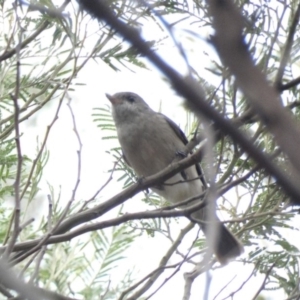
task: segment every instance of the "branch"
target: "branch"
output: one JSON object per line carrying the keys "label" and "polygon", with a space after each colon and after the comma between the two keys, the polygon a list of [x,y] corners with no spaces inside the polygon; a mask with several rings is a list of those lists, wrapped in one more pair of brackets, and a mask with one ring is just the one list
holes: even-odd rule
{"label": "branch", "polygon": [[278,94],[275,88],[271,87],[262,73],[255,65],[244,41],[243,33],[243,19],[241,13],[231,0],[222,1],[222,5],[218,0],[209,0],[208,3],[213,21],[213,26],[215,30],[215,34],[212,39],[212,41],[219,55],[225,66],[229,67],[230,71],[235,77],[238,85],[245,95],[248,101],[273,135],[282,150],[286,153],[295,169],[292,169],[292,175],[290,179],[295,183],[300,180],[300,158],[299,154],[300,144],[300,131],[297,124],[290,113],[285,109],[281,105]]}
{"label": "branch", "polygon": [[[17,57],[16,62],[17,60],[16,69],[16,83],[15,94],[11,96],[14,106],[14,121],[13,123],[15,131],[15,139],[17,154],[17,165],[16,176],[14,184],[14,190],[15,204],[14,211],[12,219],[14,222],[14,227],[13,232],[4,255],[5,258],[8,258],[15,243],[16,243],[18,236],[20,232],[20,209],[21,211],[20,202],[21,198],[20,197],[20,190],[22,167],[23,159],[22,155],[20,139],[20,128],[19,130],[20,123],[19,119],[20,113],[19,104],[18,106],[18,101],[20,94],[20,80],[21,72],[20,68],[21,64],[20,59],[20,50],[21,50],[18,46],[16,49]],[[20,31],[19,36],[19,41],[21,42],[22,33]],[[21,21],[17,18],[18,23]],[[19,29],[21,26],[19,23]]]}
{"label": "branch", "polygon": [[296,29],[299,23],[300,13],[300,1],[291,24],[290,28],[286,42],[282,56],[280,63],[275,81],[275,86],[280,88],[282,84],[281,84],[287,62],[290,57],[290,53],[292,48],[294,36],[296,31]]}
{"label": "branch", "polygon": [[[35,40],[35,38],[39,36],[51,23],[47,20],[48,21],[43,22],[41,26],[29,37],[23,41],[19,43],[16,47],[8,51],[6,51],[1,55],[0,56],[0,62],[12,57],[14,55],[17,53],[18,49],[23,49],[33,41]],[[62,6],[57,10],[60,12],[62,12],[71,0],[65,0],[65,1]]]}
{"label": "branch", "polygon": [[[70,217],[61,224],[55,233],[56,234],[65,232],[75,226],[94,219],[99,217],[108,211],[124,202],[138,193],[149,188],[165,181],[173,176],[182,170],[199,162],[203,154],[203,147],[200,147],[196,152],[186,158],[179,161],[180,162],[173,163],[163,170],[156,174],[142,179],[138,182],[132,185],[120,193],[109,200],[93,208],[87,210],[83,212]],[[186,148],[189,148],[189,144],[188,144]]]}
{"label": "branch", "polygon": [[166,266],[167,263],[182,241],[182,240],[187,233],[194,227],[194,223],[191,223],[182,230],[173,244],[164,256],[160,262],[158,271],[151,276],[141,289],[140,289],[127,299],[129,300],[133,300],[137,299],[154,284],[154,283],[163,272],[165,270],[162,267]]}
{"label": "branch", "polygon": [[205,258],[200,264],[201,265],[195,266],[195,267],[193,271],[185,273],[184,275],[185,283],[184,291],[183,300],[187,300],[190,299],[191,292],[191,288],[194,281],[198,276],[211,269],[211,268],[216,261],[214,258],[213,260],[208,262]]}
{"label": "branch", "polygon": [[283,91],[291,88],[299,84],[300,84],[300,77],[298,77],[285,84],[281,84],[278,88],[279,91]]}
{"label": "branch", "polygon": [[45,21],[33,34],[21,43],[19,44],[14,48],[8,51],[5,51],[0,57],[0,62],[12,57],[12,56],[16,54],[18,48],[22,49],[24,48],[30,43],[38,36],[48,27],[50,23],[49,21]]}
{"label": "branch", "polygon": [[[43,238],[38,241],[40,242],[31,249],[25,253],[21,253],[21,254],[17,259],[15,258],[13,259],[13,263],[16,263],[21,261],[38,250],[43,246],[47,244],[48,239],[50,238],[60,225],[66,217],[73,202],[75,200],[76,192],[80,182],[81,168],[81,157],[82,145],[80,137],[78,132],[77,129],[75,118],[72,108],[70,104],[71,99],[69,99],[68,106],[71,114],[73,126],[73,130],[75,133],[79,146],[79,150],[77,151],[78,159],[78,167],[77,176],[74,189],[73,189],[72,193],[71,198],[68,202],[65,208],[56,224],[51,228]],[[59,115],[57,115],[60,109],[63,99],[63,98],[59,101],[59,105],[54,118],[53,122],[55,121],[58,116]],[[65,89],[65,94],[67,91],[67,89]]]}
{"label": "branch", "polygon": [[[83,226],[66,234],[58,234],[58,231],[55,236],[46,235],[44,238],[16,244],[13,250],[15,252],[21,252],[12,261],[12,264],[18,263],[30,254],[31,254],[40,249],[44,245],[59,243],[69,241],[74,238],[88,232],[94,231],[122,224],[128,221],[144,219],[180,217],[184,216],[189,218],[191,213],[200,209],[206,205],[206,201],[198,201],[206,195],[202,192],[199,196],[188,199],[184,202],[159,209],[128,214],[115,218],[109,220]],[[64,230],[70,229],[75,226],[97,218],[101,210],[106,209],[107,211],[125,201],[128,199],[130,193],[136,193],[151,186],[150,182],[155,185],[154,180],[158,182],[162,182],[162,176],[166,176],[167,171],[178,172],[172,166],[172,165],[151,178],[146,178],[142,181],[133,185],[128,188],[104,203],[96,207],[75,215],[66,220],[59,229]],[[281,213],[275,210],[254,215],[253,213],[247,217],[239,218],[232,220],[224,221],[223,223],[243,222],[260,217],[267,216],[280,215]],[[178,163],[186,162],[180,167],[184,169],[188,163],[191,163],[190,158],[186,158]],[[173,210],[176,208],[187,205],[192,202],[196,202],[196,203],[180,210]],[[226,187],[221,190],[220,194],[227,192],[228,190]],[[6,247],[0,247],[0,252],[5,251]],[[245,175],[244,179],[253,172],[251,170],[250,173]],[[240,183],[239,179],[232,183]],[[199,155],[196,151],[194,155]],[[172,172],[167,176],[172,176]],[[31,250],[27,252],[23,252],[21,251]],[[229,185],[234,186],[234,184]]]}
{"label": "branch", "polygon": [[[145,298],[145,300],[148,300],[158,292],[171,278],[175,276],[175,274],[179,272],[182,266],[185,262],[189,262],[190,260],[193,256],[194,255],[190,256],[189,255],[199,236],[200,229],[201,230],[199,226],[198,232],[194,240],[189,248],[187,252],[183,257],[183,259],[178,265],[174,271],[166,278],[164,280],[150,295]],[[196,255],[200,255],[197,253],[193,254]],[[182,235],[182,240],[184,237],[184,235]],[[190,224],[188,226],[192,225],[194,224]],[[178,238],[177,240],[174,242],[177,242]],[[182,233],[181,231],[181,233],[180,236]]]}
{"label": "branch", "polygon": [[7,288],[18,292],[21,296],[21,298],[17,297],[16,299],[23,299],[38,300],[42,299],[49,300],[75,300],[75,299],[63,296],[54,292],[48,291],[34,286],[30,284],[27,284],[18,278],[4,261],[2,258],[0,261],[0,271],[1,285]]}
{"label": "branch", "polygon": [[[236,293],[243,289],[244,285],[248,283],[252,276],[254,276],[258,266],[260,262],[258,261],[255,265],[251,273],[242,283],[239,287],[230,293],[227,297],[221,299],[224,300],[229,299],[227,298],[233,299]],[[221,289],[213,299],[214,300],[217,298],[217,297],[231,281]]]}
{"label": "branch", "polygon": [[[13,249],[14,252],[19,252],[29,250],[33,248],[35,252],[40,249],[44,245],[59,243],[69,241],[74,238],[85,233],[102,229],[109,227],[117,226],[124,223],[128,221],[144,219],[164,218],[179,217],[187,217],[193,212],[204,207],[206,203],[202,201],[198,203],[187,208],[183,210],[179,210],[163,211],[159,209],[151,211],[146,211],[128,214],[105,221],[97,223],[82,226],[75,230],[65,234],[58,234],[50,237],[46,236],[48,238],[37,239],[30,241],[20,243],[15,245]],[[6,249],[6,245],[0,248],[0,252],[2,252]],[[20,261],[19,257],[12,262],[14,264]],[[23,252],[20,254],[23,256]]]}
{"label": "branch", "polygon": [[271,266],[266,273],[265,277],[259,289],[256,293],[252,299],[253,300],[257,299],[260,293],[264,288],[267,280],[270,275],[272,270],[275,266],[277,262],[277,259]]}

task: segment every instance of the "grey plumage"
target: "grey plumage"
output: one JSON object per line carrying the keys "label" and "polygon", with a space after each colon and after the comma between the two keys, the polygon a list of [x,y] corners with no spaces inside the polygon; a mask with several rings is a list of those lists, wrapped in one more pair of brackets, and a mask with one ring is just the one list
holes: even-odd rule
{"label": "grey plumage", "polygon": [[[138,176],[150,176],[160,171],[169,165],[175,159],[176,155],[184,150],[187,140],[184,134],[174,122],[162,114],[153,111],[141,97],[136,94],[129,92],[123,92],[112,95],[106,95],[112,104],[112,114],[116,125],[118,137],[126,161],[135,171]],[[199,178],[199,169],[194,166],[192,166],[177,174],[158,187],[153,187],[152,190],[172,203],[178,203],[187,199],[201,194],[204,188],[204,181]],[[214,212],[211,217],[215,220],[214,227],[217,230],[216,241],[214,248],[214,252],[220,262],[224,264],[231,258],[235,257],[241,254],[243,250],[243,246],[239,242],[218,219]],[[207,221],[207,209],[204,208],[195,212],[191,215],[193,220]],[[205,234],[208,234],[207,226],[199,223]]]}

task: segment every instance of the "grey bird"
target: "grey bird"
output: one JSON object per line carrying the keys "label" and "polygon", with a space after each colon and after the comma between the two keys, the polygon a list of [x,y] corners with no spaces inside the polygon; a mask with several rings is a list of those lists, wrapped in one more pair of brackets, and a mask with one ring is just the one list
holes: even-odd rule
{"label": "grey bird", "polygon": [[[124,158],[127,164],[134,169],[135,173],[140,177],[144,177],[152,175],[162,170],[174,161],[174,160],[179,153],[183,153],[185,146],[188,142],[186,136],[174,122],[163,114],[153,111],[143,99],[137,94],[130,92],[122,92],[112,95],[106,94],[112,105],[112,115],[116,126],[118,138],[123,152]],[[226,264],[229,260],[238,256],[243,252],[243,246],[237,239],[219,220],[215,212],[208,214],[208,209],[205,207],[191,214],[191,219],[195,222],[199,221],[199,225],[208,239],[211,232],[208,222],[212,222],[216,234],[214,234],[215,241],[212,250],[221,264]],[[205,185],[200,166],[196,164],[175,175],[162,184],[151,189],[171,203],[176,204],[181,202],[189,198],[197,196],[203,192]]]}

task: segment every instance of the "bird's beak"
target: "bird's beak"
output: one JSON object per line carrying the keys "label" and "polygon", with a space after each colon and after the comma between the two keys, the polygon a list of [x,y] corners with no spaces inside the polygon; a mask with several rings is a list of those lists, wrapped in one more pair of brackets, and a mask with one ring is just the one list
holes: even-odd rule
{"label": "bird's beak", "polygon": [[105,94],[108,99],[113,105],[121,103],[121,100],[118,98],[109,94]]}

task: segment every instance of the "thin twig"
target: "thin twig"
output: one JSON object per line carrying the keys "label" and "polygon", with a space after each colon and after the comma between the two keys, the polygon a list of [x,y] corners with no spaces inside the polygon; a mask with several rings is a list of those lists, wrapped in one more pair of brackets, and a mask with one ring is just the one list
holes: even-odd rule
{"label": "thin twig", "polygon": [[[53,227],[39,242],[36,246],[26,252],[22,254],[16,258],[13,259],[12,264],[15,264],[21,261],[30,255],[38,250],[44,245],[46,245],[48,240],[53,234],[58,227],[65,218],[71,206],[71,205],[75,199],[76,192],[80,182],[81,166],[81,152],[82,146],[79,134],[78,133],[74,116],[72,109],[69,111],[71,111],[72,119],[74,128],[73,128],[78,140],[79,144],[79,151],[77,151],[78,157],[78,168],[77,177],[76,181],[75,186],[72,192],[71,198],[68,202],[64,210],[56,224]],[[58,117],[58,113],[60,109],[63,99],[64,98],[62,98],[59,103],[54,119]],[[64,91],[67,92],[67,90]]]}
{"label": "thin twig", "polygon": [[67,93],[67,97],[69,98],[67,105],[69,109],[72,119],[73,126],[73,130],[77,139],[79,147],[79,149],[77,152],[78,159],[77,162],[78,162],[77,175],[76,182],[72,193],[71,200],[73,202],[75,200],[78,187],[80,183],[81,172],[82,156],[82,145],[83,147],[81,140],[77,127],[75,117],[71,104],[71,99]]}
{"label": "thin twig", "polygon": [[[144,299],[146,300],[150,299],[153,296],[168,282],[171,278],[175,276],[175,274],[179,272],[183,264],[189,260],[189,255],[195,243],[198,238],[200,230],[201,230],[199,226],[199,228],[196,237],[192,243],[186,254],[187,255],[184,255],[182,260],[178,265],[175,270],[171,273],[171,275],[164,279],[164,281],[156,288],[154,292],[153,292],[147,297]],[[177,248],[176,251],[177,253]]]}
{"label": "thin twig", "polygon": [[43,247],[42,245],[41,251],[37,252],[38,253],[36,263],[35,261],[35,266],[34,271],[31,276],[28,282],[32,284],[34,283],[34,281],[37,277],[39,273],[42,260],[46,252],[47,247],[45,244]]}
{"label": "thin twig", "polygon": [[[1,55],[0,56],[0,62],[9,58],[10,58],[17,53],[18,49],[22,49],[24,48],[37,38],[36,37],[40,35],[50,24],[50,22],[48,21],[44,21],[40,26],[32,35],[23,41],[18,44],[15,48],[8,50],[10,51],[6,51]],[[70,0],[65,0],[65,1],[59,9],[61,11],[66,8],[66,6],[72,1]]]}
{"label": "thin twig", "polygon": [[289,58],[290,58],[290,55],[293,43],[295,32],[296,34],[296,29],[299,23],[300,15],[300,3],[299,1],[297,9],[294,16],[289,30],[287,38],[282,55],[279,66],[275,81],[275,86],[280,87],[284,73],[285,68]]}
{"label": "thin twig", "polygon": [[278,258],[271,266],[268,270],[265,275],[265,277],[260,287],[252,299],[253,300],[257,299],[257,298],[262,290],[263,290],[267,281],[267,280],[271,273],[273,268],[274,268],[278,260]]}
{"label": "thin twig", "polygon": [[64,18],[64,14],[62,12],[62,8],[56,8],[58,9],[52,8],[48,8],[44,5],[34,4],[30,3],[28,4],[27,2],[20,0],[20,3],[26,6],[28,5],[29,10],[34,11],[38,11],[42,13],[42,14],[46,14],[51,17],[54,18],[60,18],[60,19]]}
{"label": "thin twig", "polygon": [[27,221],[20,225],[19,230],[20,232],[26,227],[35,221],[35,219],[33,218],[28,219]]}
{"label": "thin twig", "polygon": [[[79,228],[68,233],[56,235],[48,238],[45,244],[53,244],[62,242],[69,241],[75,237],[83,234],[89,232],[109,227],[116,226],[128,221],[135,220],[145,219],[162,218],[189,216],[193,212],[198,210],[202,208],[206,205],[205,202],[200,202],[181,210],[164,211],[161,209],[127,214],[108,220],[83,226]],[[275,207],[274,211],[263,212],[254,214],[246,217],[223,221],[222,223],[226,223],[243,222],[247,220],[255,219],[259,217],[267,216],[268,218],[275,215],[287,215],[282,213],[278,212]],[[27,250],[33,248],[35,251],[39,249],[43,239],[31,240],[33,241],[23,242],[15,245],[13,251],[17,252]],[[5,250],[7,247],[0,247],[0,252]],[[208,224],[208,222],[201,221],[204,224]],[[123,192],[119,193],[123,195]]]}
{"label": "thin twig", "polygon": [[113,174],[121,158],[120,156],[119,160],[114,163],[112,171],[110,173],[109,177],[106,182],[102,185],[90,199],[86,200],[82,206],[78,211],[79,212],[83,211],[84,209],[88,204],[89,203],[94,200],[97,196],[110,182],[113,178]]}
{"label": "thin twig", "polygon": [[126,295],[135,289],[145,281],[153,276],[157,272],[162,270],[160,269],[168,269],[175,268],[182,262],[177,263],[172,265],[171,265],[159,267],[152,271],[144,277],[139,281],[121,293],[120,298],[119,296],[118,300],[123,300]]}
{"label": "thin twig", "polygon": [[[222,299],[222,300],[226,300],[226,299],[230,298],[232,299],[235,294],[241,290],[244,286],[251,278],[255,273],[256,270],[260,262],[258,261],[255,265],[252,271],[249,276],[248,276],[246,280],[244,280],[242,284],[235,290],[230,293],[229,295]],[[223,287],[214,298],[213,300],[215,300],[220,293],[221,293],[224,288],[225,287]],[[226,284],[225,288],[227,286]]]}
{"label": "thin twig", "polygon": [[214,300],[221,294],[223,290],[224,290],[232,283],[235,278],[236,280],[237,275],[234,275],[233,278],[230,279],[220,290],[215,296],[213,299]]}
{"label": "thin twig", "polygon": [[53,207],[53,203],[52,199],[50,195],[47,195],[48,201],[48,217],[47,219],[48,231],[51,231],[52,227],[52,215]]}
{"label": "thin twig", "polygon": [[22,269],[18,277],[20,278],[24,278],[23,277],[25,273],[25,272],[33,262],[35,260],[39,253],[39,249],[38,251],[35,252],[37,253],[33,253],[33,254],[28,260],[25,265]]}
{"label": "thin twig", "polygon": [[[20,93],[20,68],[21,64],[20,59],[20,52],[21,48],[19,46],[16,50],[17,59],[16,57],[17,64],[16,69],[16,83],[15,94],[11,95],[14,105],[14,119],[15,139],[17,154],[17,165],[16,176],[14,184],[15,203],[14,212],[13,216],[14,224],[13,232],[4,255],[4,257],[8,258],[17,240],[18,236],[20,232],[20,188],[22,168],[23,159],[22,155],[20,139],[19,121],[19,117],[20,113],[19,108],[18,101]],[[22,40],[22,30],[20,30],[19,37],[20,44]],[[21,27],[20,20],[17,18],[20,29]]]}
{"label": "thin twig", "polygon": [[[194,223],[191,223],[183,229],[181,231],[177,238],[172,245],[165,255],[163,257],[159,264],[159,267],[165,266],[170,258],[176,250],[182,241],[182,240],[187,233],[194,227]],[[151,276],[148,281],[144,284],[142,288],[141,288],[132,295],[126,299],[131,300],[133,300],[137,299],[147,291],[164,271],[163,267],[162,269]]]}
{"label": "thin twig", "polygon": [[184,291],[183,300],[187,300],[190,299],[191,292],[191,288],[194,281],[198,276],[202,274],[206,271],[210,269],[216,261],[215,259],[212,259],[209,263],[205,257],[200,264],[196,265],[193,271],[184,274],[185,284]]}

